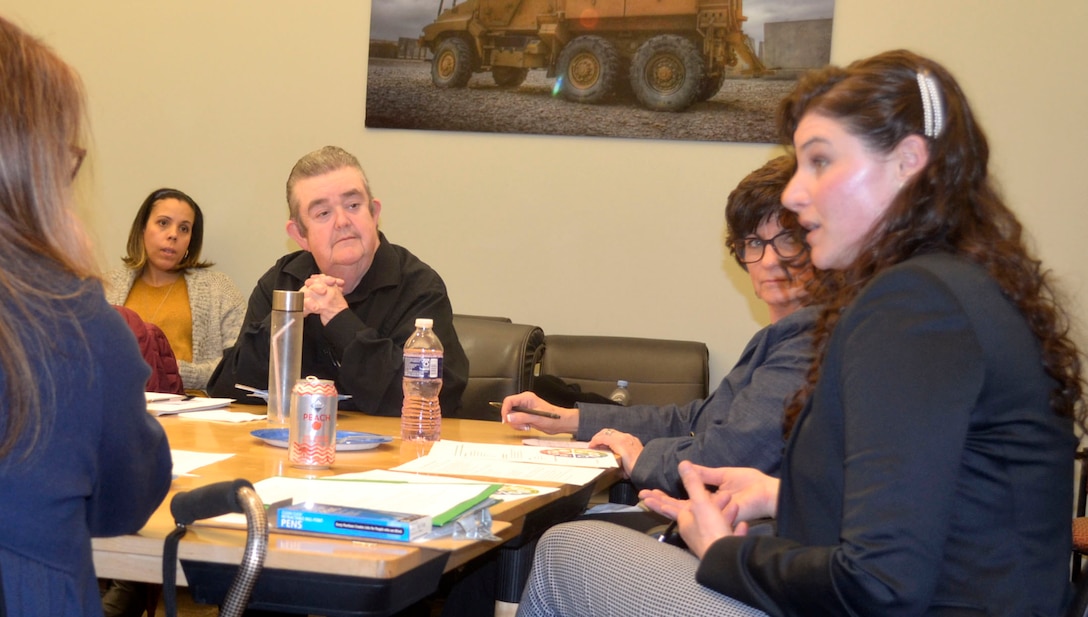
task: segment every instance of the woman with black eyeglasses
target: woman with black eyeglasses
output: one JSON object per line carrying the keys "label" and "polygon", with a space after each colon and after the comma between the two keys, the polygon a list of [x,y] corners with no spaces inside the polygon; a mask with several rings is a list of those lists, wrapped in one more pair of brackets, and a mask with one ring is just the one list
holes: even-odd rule
{"label": "woman with black eyeglasses", "polygon": [[[729,196],[726,211],[726,246],[739,265],[749,273],[756,296],[768,306],[771,324],[758,332],[742,352],[737,363],[708,398],[681,405],[657,406],[636,404],[628,407],[601,404],[579,403],[577,409],[557,408],[530,392],[509,396],[503,404],[504,421],[518,428],[531,426],[547,433],[568,432],[596,446],[606,446],[619,455],[626,474],[637,488],[657,488],[674,495],[683,492],[676,465],[683,459],[710,466],[748,466],[776,475],[780,464],[783,442],[781,430],[786,399],[803,384],[812,359],[812,331],[816,309],[806,307],[809,295],[805,285],[813,278],[797,217],[781,205],[781,195],[793,171],[793,157],[784,156],[773,160],[744,178]],[[511,411],[513,406],[551,411],[561,417],[554,419]],[[663,520],[657,518],[630,526],[651,527]]]}

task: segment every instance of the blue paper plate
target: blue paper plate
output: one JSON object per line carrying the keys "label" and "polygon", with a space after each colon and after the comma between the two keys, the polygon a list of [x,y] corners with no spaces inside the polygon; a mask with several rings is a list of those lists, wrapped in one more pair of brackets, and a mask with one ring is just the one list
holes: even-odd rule
{"label": "blue paper plate", "polygon": [[[260,390],[248,387],[244,387],[238,384],[235,385],[241,389],[246,390],[250,393],[246,396],[258,398],[263,400],[267,403],[269,397],[267,390]],[[352,398],[351,395],[341,394],[338,397],[338,401],[343,401]]]}
{"label": "blue paper plate", "polygon": [[[338,430],[336,434],[337,440],[336,451],[351,451],[371,449],[383,443],[387,443],[393,440],[393,437],[364,432],[346,431]],[[284,448],[289,447],[289,430],[285,428],[266,428],[251,431],[251,435],[273,446]]]}

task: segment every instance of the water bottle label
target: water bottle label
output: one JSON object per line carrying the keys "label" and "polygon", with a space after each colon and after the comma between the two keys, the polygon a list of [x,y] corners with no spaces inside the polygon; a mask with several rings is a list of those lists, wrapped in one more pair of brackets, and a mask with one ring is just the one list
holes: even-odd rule
{"label": "water bottle label", "polygon": [[442,358],[438,357],[406,357],[404,361],[404,376],[407,378],[416,378],[425,379],[442,377]]}

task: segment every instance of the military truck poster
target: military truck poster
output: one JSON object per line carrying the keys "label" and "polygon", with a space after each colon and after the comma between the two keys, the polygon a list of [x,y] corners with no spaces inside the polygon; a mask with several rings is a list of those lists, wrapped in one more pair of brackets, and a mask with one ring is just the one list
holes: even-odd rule
{"label": "military truck poster", "polygon": [[374,128],[765,143],[775,143],[774,113],[779,100],[792,89],[795,79],[806,70],[829,63],[835,0],[372,0],[365,125]]}

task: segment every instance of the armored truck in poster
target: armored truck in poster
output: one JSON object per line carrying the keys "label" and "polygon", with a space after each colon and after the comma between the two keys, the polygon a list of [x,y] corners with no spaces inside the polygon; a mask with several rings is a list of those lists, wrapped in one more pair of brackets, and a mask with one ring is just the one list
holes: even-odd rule
{"label": "armored truck in poster", "polygon": [[728,74],[743,62],[745,75],[759,76],[769,72],[750,47],[743,30],[742,0],[466,0],[453,6],[444,10],[441,3],[436,21],[424,27],[420,43],[433,53],[431,74],[434,85],[444,88],[463,88],[475,73],[490,72],[497,86],[511,88],[521,85],[531,69],[546,69],[548,77],[556,77],[555,92],[570,102],[594,103],[631,93],[645,108],[662,111],[681,111],[718,93]]}

